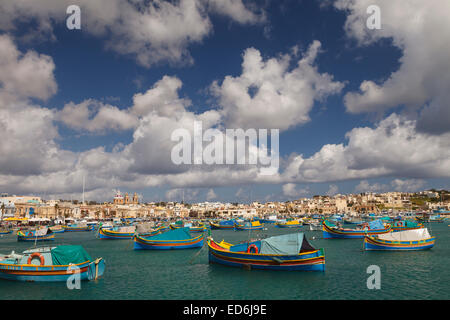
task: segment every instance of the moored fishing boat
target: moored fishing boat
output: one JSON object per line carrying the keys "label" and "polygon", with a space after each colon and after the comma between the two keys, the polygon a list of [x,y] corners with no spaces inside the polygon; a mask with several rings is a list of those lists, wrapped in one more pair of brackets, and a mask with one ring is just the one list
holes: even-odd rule
{"label": "moored fishing boat", "polygon": [[136,230],[136,226],[122,226],[124,227],[103,228],[103,227],[99,229],[98,233],[99,239],[110,239],[114,240],[127,239],[132,239],[134,235]]}
{"label": "moored fishing boat", "polygon": [[147,249],[152,250],[159,250],[182,249],[197,248],[203,246],[204,235],[203,234],[196,237],[192,237],[189,231],[189,228],[184,227],[178,229],[172,230],[152,236],[147,236],[135,235],[133,239],[134,239],[134,249],[137,250]]}
{"label": "moored fishing boat", "polygon": [[45,281],[49,282],[66,281],[74,272],[79,272],[80,280],[93,280],[103,275],[105,264],[104,260],[100,258],[93,260],[85,250],[81,246],[70,245],[36,248],[25,251],[21,254],[16,254],[13,252],[9,255],[3,256],[0,262],[0,278],[9,280],[24,281]]}
{"label": "moored fishing boat", "polygon": [[336,238],[347,239],[364,238],[365,235],[371,235],[387,233],[391,231],[391,225],[384,223],[380,220],[375,220],[368,223],[364,225],[360,228],[353,229],[341,228],[326,220],[322,223],[323,237],[325,239],[329,239]]}
{"label": "moored fishing boat", "polygon": [[224,229],[233,230],[236,222],[235,220],[229,220],[225,221],[221,221],[218,223],[216,223],[210,222],[211,229]]}
{"label": "moored fishing boat", "polygon": [[235,224],[235,230],[241,231],[256,230],[262,230],[264,227],[264,225],[259,222],[259,220],[255,221],[249,222],[247,222],[243,224]]}
{"label": "moored fishing boat", "polygon": [[177,229],[179,228],[188,227],[191,232],[203,232],[205,229],[206,231],[206,227],[203,223],[197,222],[187,222],[185,223],[181,221],[178,221],[173,224],[170,224],[169,226],[171,230]]}
{"label": "moored fishing boat", "polygon": [[94,226],[90,226],[85,223],[81,223],[79,224],[72,224],[64,226],[62,227],[64,228],[66,232],[73,232],[86,231],[90,231],[94,230]]}
{"label": "moored fishing boat", "polygon": [[282,222],[276,222],[275,225],[276,227],[281,228],[294,228],[302,226],[302,222],[298,220],[290,220],[292,221]]}
{"label": "moored fishing boat", "polygon": [[17,241],[53,241],[55,236],[53,232],[48,228],[42,228],[38,230],[20,231],[17,232]]}
{"label": "moored fishing boat", "polygon": [[372,236],[365,236],[364,241],[364,246],[365,250],[377,250],[402,251],[423,250],[433,248],[435,241],[435,237],[430,236],[427,228],[419,228],[421,229],[408,230]]}
{"label": "moored fishing boat", "polygon": [[215,242],[212,238],[208,238],[209,256],[209,262],[221,264],[228,266],[260,269],[277,270],[316,271],[325,271],[325,258],[323,249],[316,249],[309,244],[303,233],[286,234],[241,244],[232,245],[223,241],[219,243]]}

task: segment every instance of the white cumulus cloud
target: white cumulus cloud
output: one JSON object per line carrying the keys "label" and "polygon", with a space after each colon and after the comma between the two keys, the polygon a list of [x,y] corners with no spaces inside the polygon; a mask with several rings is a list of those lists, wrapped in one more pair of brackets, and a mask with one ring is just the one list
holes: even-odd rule
{"label": "white cumulus cloud", "polygon": [[263,59],[260,52],[254,48],[250,48],[244,51],[242,66],[242,73],[239,77],[226,76],[222,83],[214,82],[211,87],[213,93],[217,96],[225,122],[228,127],[247,128],[271,128],[285,130],[297,125],[306,123],[310,120],[309,115],[315,101],[323,99],[330,95],[339,93],[344,86],[341,82],[333,81],[333,77],[326,73],[319,73],[314,62],[321,46],[320,42],[315,40],[304,55],[296,64],[295,68],[290,68],[292,57],[286,54],[278,58]]}

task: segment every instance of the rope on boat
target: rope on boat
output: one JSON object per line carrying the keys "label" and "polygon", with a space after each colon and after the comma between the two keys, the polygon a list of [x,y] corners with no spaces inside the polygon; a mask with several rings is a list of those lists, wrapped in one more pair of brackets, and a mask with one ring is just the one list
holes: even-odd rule
{"label": "rope on boat", "polygon": [[205,233],[203,236],[203,243],[202,248],[198,251],[200,252],[197,252],[189,262],[189,264],[193,264],[192,263],[203,250],[206,246],[205,245]]}

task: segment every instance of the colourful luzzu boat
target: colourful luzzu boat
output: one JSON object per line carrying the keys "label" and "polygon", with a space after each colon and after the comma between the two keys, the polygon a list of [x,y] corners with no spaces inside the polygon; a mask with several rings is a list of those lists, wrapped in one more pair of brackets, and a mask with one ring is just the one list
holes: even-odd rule
{"label": "colourful luzzu boat", "polygon": [[235,221],[236,220],[229,220],[225,221],[221,221],[218,223],[209,222],[212,230],[217,229],[225,229],[232,230],[234,229]]}
{"label": "colourful luzzu boat", "polygon": [[103,275],[105,267],[105,261],[101,258],[93,260],[85,250],[81,246],[69,245],[37,248],[25,251],[19,255],[13,252],[9,255],[3,256],[0,260],[0,278],[3,279],[21,281],[44,281],[48,282],[67,281],[75,272],[79,272],[80,280],[94,280]]}
{"label": "colourful luzzu boat", "polygon": [[417,229],[395,232],[373,236],[365,236],[364,241],[364,246],[365,250],[377,250],[400,251],[424,250],[432,248],[435,242],[435,237],[431,237],[426,228]]}
{"label": "colourful luzzu boat", "polygon": [[279,222],[275,223],[275,226],[281,228],[293,228],[300,227],[302,226],[302,222],[298,220],[292,220],[284,223],[283,222]]}
{"label": "colourful luzzu boat", "polygon": [[397,232],[398,231],[412,230],[424,228],[424,225],[420,223],[412,222],[414,221],[405,220],[402,220],[392,223],[392,230]]}
{"label": "colourful luzzu boat", "polygon": [[17,234],[17,241],[27,241],[31,242],[40,241],[54,241],[54,234],[50,229],[46,228],[43,228],[38,230],[22,231],[18,231]]}
{"label": "colourful luzzu boat", "polygon": [[75,232],[86,231],[90,231],[94,230],[94,228],[93,226],[89,226],[86,224],[70,224],[72,225],[63,226],[63,227],[65,230],[65,232]]}
{"label": "colourful luzzu boat", "polygon": [[248,222],[247,222],[242,225],[235,225],[235,229],[239,231],[252,230],[262,230],[264,227],[265,226],[258,221]]}
{"label": "colourful luzzu boat", "polygon": [[325,258],[323,249],[317,250],[309,244],[303,233],[296,233],[272,237],[264,239],[236,245],[232,245],[223,241],[219,243],[215,242],[212,238],[208,238],[209,256],[209,262],[234,267],[240,267],[250,269],[284,270],[307,271],[325,271]]}
{"label": "colourful luzzu boat", "polygon": [[374,235],[387,233],[391,231],[391,224],[385,224],[380,220],[375,220],[370,222],[364,227],[360,229],[350,229],[337,227],[337,226],[326,220],[322,223],[323,237],[325,239],[341,238],[339,239],[349,239],[364,238],[365,235]]}
{"label": "colourful luzzu boat", "polygon": [[189,229],[185,227],[174,230],[169,231],[152,236],[144,236],[136,235],[134,238],[134,249],[137,250],[147,249],[150,250],[159,250],[182,249],[197,248],[203,246],[204,235],[203,234],[193,238],[190,234]]}
{"label": "colourful luzzu boat", "polygon": [[100,228],[98,232],[99,239],[111,239],[115,240],[126,239],[132,239],[134,235],[136,230],[136,226],[125,226],[121,227],[105,228]]}

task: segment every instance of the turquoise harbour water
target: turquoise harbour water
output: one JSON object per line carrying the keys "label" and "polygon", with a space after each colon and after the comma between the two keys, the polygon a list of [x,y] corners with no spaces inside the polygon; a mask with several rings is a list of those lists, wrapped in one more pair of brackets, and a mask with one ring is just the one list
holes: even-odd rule
{"label": "turquoise harbour water", "polygon": [[[362,239],[334,240],[322,240],[322,231],[308,231],[306,225],[299,230],[305,232],[309,241],[315,248],[325,248],[326,272],[285,272],[237,269],[208,263],[208,252],[206,244],[202,249],[160,251],[147,250],[135,251],[131,240],[97,240],[94,232],[75,232],[55,234],[55,241],[46,243],[51,245],[66,244],[78,244],[83,246],[93,258],[102,257],[106,260],[106,268],[104,276],[100,280],[89,282],[82,282],[80,290],[68,290],[65,282],[57,283],[34,283],[0,280],[0,299],[18,300],[23,299],[39,300],[50,299],[95,299],[147,299],[151,300],[166,299],[231,299],[243,300],[250,299],[273,300],[322,299],[361,299],[365,300],[382,299],[450,299],[449,276],[447,269],[450,263],[450,228],[446,222],[426,225],[437,238],[435,246],[432,250],[411,252],[364,252]],[[0,238],[0,253],[6,254],[12,251],[21,252],[31,247],[29,243],[17,242],[16,235],[7,235]],[[217,241],[224,240],[234,244],[248,239],[249,233],[244,231],[220,230],[212,230],[212,237]],[[381,270],[381,289],[368,290],[366,283],[369,276],[366,268],[371,265],[378,265]],[[268,224],[266,231],[252,232],[252,236],[259,235],[264,237],[295,232],[295,229],[281,229]]]}

